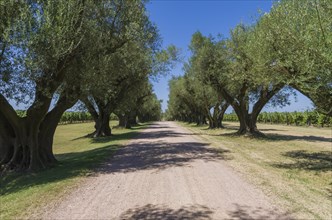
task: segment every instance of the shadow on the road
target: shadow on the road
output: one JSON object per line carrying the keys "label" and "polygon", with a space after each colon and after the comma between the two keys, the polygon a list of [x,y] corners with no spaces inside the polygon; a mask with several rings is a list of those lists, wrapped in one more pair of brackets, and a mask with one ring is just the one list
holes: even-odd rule
{"label": "shadow on the road", "polygon": [[[182,137],[196,135],[199,133],[191,133],[175,132],[171,130],[160,130],[162,131],[150,132],[141,132],[141,135],[136,138],[137,139],[147,139],[145,138],[152,139],[167,138]],[[145,136],[148,135],[148,137]]]}
{"label": "shadow on the road", "polygon": [[277,210],[268,210],[264,208],[260,207],[252,207],[244,205],[235,204],[236,208],[236,209],[232,211],[228,211],[227,213],[230,217],[225,219],[230,219],[251,220],[292,220],[294,219],[289,212],[281,212]]}
{"label": "shadow on the road", "polygon": [[164,124],[162,125],[158,123],[150,123],[148,128],[151,129],[155,128],[159,129],[163,129],[168,128],[169,129],[173,127]]}
{"label": "shadow on the road", "polygon": [[[148,129],[153,131],[152,132],[142,131],[138,132],[142,135],[136,137],[136,139],[145,138],[146,135],[148,135],[150,139],[154,139],[172,137],[183,137],[189,135],[196,135],[199,133],[194,133],[174,132],[172,127],[165,125],[155,124],[151,123],[150,125],[149,123]],[[121,134],[112,134],[111,136],[105,137],[92,137],[91,134],[86,135],[72,139],[71,141],[79,140],[80,139],[90,139],[91,143],[107,143],[111,141],[123,140],[127,139],[128,133],[125,133]],[[141,129],[142,126],[138,126],[134,128],[130,128],[132,134],[138,134],[137,130]],[[154,131],[152,130],[158,129],[158,131]],[[164,129],[165,130],[160,130],[160,129]]]}
{"label": "shadow on the road", "polygon": [[[144,206],[128,210],[121,214],[119,219],[134,220],[138,220],[142,219],[149,220],[192,220],[208,220],[213,219],[214,212],[205,206],[199,205],[184,206],[179,209],[172,209],[164,206],[160,206],[149,204]],[[281,212],[276,210],[268,210],[264,208],[260,207],[253,207],[242,205],[235,204],[235,210],[225,212],[230,217],[222,219],[255,220],[290,220],[294,219],[290,213]]]}
{"label": "shadow on the road", "polygon": [[[221,149],[216,149],[208,147],[209,144],[192,141],[187,142],[180,138],[190,134],[175,131],[171,128],[164,125],[154,124],[149,127],[149,130],[141,132],[141,134],[136,137],[136,141],[128,145],[124,148],[119,149],[115,156],[98,170],[102,173],[127,172],[133,172],[141,170],[149,170],[153,169],[162,170],[171,167],[186,166],[190,166],[190,162],[197,160],[209,161],[224,160],[231,160],[230,151]],[[160,130],[161,127],[166,127],[171,129],[167,130]],[[177,138],[173,144],[172,141],[175,138]]]}
{"label": "shadow on the road", "polygon": [[142,220],[140,219],[149,220],[185,220],[183,219],[190,220],[210,220],[213,213],[210,209],[204,206],[199,205],[191,206],[184,206],[181,208],[176,210],[162,206],[158,206],[149,204],[135,209],[130,209],[123,213],[120,217],[120,219],[133,220]]}
{"label": "shadow on the road", "polygon": [[140,143],[129,144],[124,148],[120,149],[110,163],[99,170],[102,172],[132,172],[142,170],[156,169],[159,170],[165,169],[171,167],[186,166],[190,166],[190,162],[196,160],[210,161],[223,160],[229,160],[230,156],[226,154],[231,152],[227,150],[215,149],[209,148],[207,144],[195,142],[182,142],[178,143],[160,142],[138,142]]}

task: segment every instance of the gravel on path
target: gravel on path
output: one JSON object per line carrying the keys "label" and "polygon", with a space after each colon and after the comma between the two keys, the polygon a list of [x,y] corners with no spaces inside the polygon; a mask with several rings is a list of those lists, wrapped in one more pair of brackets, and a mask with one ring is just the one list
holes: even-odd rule
{"label": "gravel on path", "polygon": [[290,219],[291,217],[274,206],[261,190],[249,183],[225,162],[228,158],[221,152],[205,143],[195,135],[173,122],[156,122],[142,132],[125,147],[119,150],[114,157],[107,162],[91,176],[78,188],[65,198],[56,206],[51,208],[43,215],[42,219],[127,219],[131,220],[142,219],[154,220],[169,219],[204,219]]}

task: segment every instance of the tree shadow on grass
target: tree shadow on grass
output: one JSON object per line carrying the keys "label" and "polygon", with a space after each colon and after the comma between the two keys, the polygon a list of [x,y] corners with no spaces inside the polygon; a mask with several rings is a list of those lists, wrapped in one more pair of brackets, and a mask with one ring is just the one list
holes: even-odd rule
{"label": "tree shadow on grass", "polygon": [[225,219],[253,220],[292,220],[294,219],[289,212],[283,212],[276,210],[268,209],[270,210],[260,207],[252,207],[244,205],[235,204],[236,207],[235,210],[230,211],[229,210],[227,214],[231,217]]}
{"label": "tree shadow on grass", "polygon": [[96,166],[100,165],[102,161],[104,161],[118,149],[121,145],[110,145],[87,151],[82,152],[68,153],[55,155],[59,161],[55,167],[35,173],[14,173],[1,177],[0,184],[1,188],[0,195],[4,195],[17,192],[26,188],[49,183],[62,181],[63,180],[86,175],[94,170]]}
{"label": "tree shadow on grass", "polygon": [[286,130],[274,129],[269,129],[271,128],[267,129],[268,128],[264,129],[258,129],[263,132],[266,131],[284,131]]}
{"label": "tree shadow on grass", "polygon": [[332,182],[331,182],[326,190],[327,192],[327,194],[328,198],[332,199]]}
{"label": "tree shadow on grass", "polygon": [[[229,132],[231,133],[215,134],[207,134],[210,136],[215,136],[234,137],[245,137],[252,138],[269,141],[288,141],[301,140],[311,142],[326,142],[330,143],[332,142],[332,138],[328,138],[319,136],[301,136],[291,135],[287,135],[272,133],[262,133],[262,135],[255,136],[247,135],[241,135],[235,132]],[[260,130],[258,131],[262,131],[264,130]]]}
{"label": "tree shadow on grass", "polygon": [[[311,136],[313,135],[307,136],[287,135],[275,133],[262,133],[265,135],[261,136],[255,137],[263,140],[280,141],[285,141],[302,140],[312,142],[326,142],[330,143],[332,142],[332,138],[330,138],[319,136]],[[243,135],[240,135],[235,132],[228,132],[230,133],[214,134],[207,134],[205,135],[214,136],[237,137],[242,136]],[[225,131],[238,130],[239,127],[225,123],[225,127],[219,130],[221,131]],[[283,131],[285,130],[271,129],[257,129],[261,132],[272,131]],[[203,129],[201,130],[210,130],[207,128]],[[253,136],[249,136],[247,137],[251,137]]]}
{"label": "tree shadow on grass", "polygon": [[208,127],[204,128],[203,128],[200,130],[211,131],[215,130],[220,131],[234,131],[238,130],[238,127],[231,127],[225,126],[221,128],[212,128],[212,129]]}
{"label": "tree shadow on grass", "polygon": [[295,159],[295,162],[291,163],[281,163],[273,164],[274,167],[286,169],[295,169],[324,172],[328,171],[332,171],[332,151],[310,152],[302,150],[297,150],[299,151],[291,151],[281,154],[284,156],[289,157]]}
{"label": "tree shadow on grass", "polygon": [[127,132],[119,134],[112,134],[111,136],[103,137],[93,137],[92,134],[86,134],[86,135],[71,139],[71,141],[73,141],[83,139],[91,139],[91,142],[94,143],[106,143],[110,141],[117,140],[122,140],[127,139],[127,135],[135,135],[140,133],[139,129],[140,130],[142,130],[145,125],[139,125],[141,126],[136,126],[132,128],[128,129],[122,128],[120,129],[128,130],[132,130],[129,132]]}
{"label": "tree shadow on grass", "polygon": [[269,139],[273,141],[287,141],[298,140],[302,140],[312,142],[327,142],[331,143],[332,142],[332,138],[328,138],[319,136],[305,136],[287,135],[273,133],[269,133],[271,134],[266,134],[268,138]]}
{"label": "tree shadow on grass", "polygon": [[119,219],[134,220],[142,220],[140,219],[149,220],[208,220],[212,219],[211,215],[214,213],[208,207],[199,205],[184,206],[179,209],[172,209],[165,206],[160,206],[149,204],[142,207],[127,210],[122,214]]}
{"label": "tree shadow on grass", "polygon": [[[137,130],[138,131],[134,130],[133,131],[117,134],[112,134],[111,136],[103,137],[89,138],[91,143],[108,143],[112,141],[115,141],[128,140],[128,136],[135,136],[137,137],[141,132]],[[86,138],[88,138],[87,136]]]}
{"label": "tree shadow on grass", "polygon": [[125,129],[128,130],[130,130],[130,132],[126,132],[118,134],[112,134],[111,136],[103,137],[92,137],[91,134],[86,135],[72,139],[70,140],[73,141],[83,139],[90,139],[90,142],[93,143],[107,143],[111,141],[115,141],[126,140],[128,139],[128,136],[136,136],[141,133],[142,127],[145,127],[142,125],[141,127],[137,127],[129,129]]}

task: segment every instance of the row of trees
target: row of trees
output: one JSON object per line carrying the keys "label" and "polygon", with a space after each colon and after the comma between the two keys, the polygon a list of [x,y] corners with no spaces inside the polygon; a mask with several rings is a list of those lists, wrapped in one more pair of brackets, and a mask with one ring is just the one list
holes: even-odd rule
{"label": "row of trees", "polygon": [[[125,97],[117,103],[115,103],[115,110],[111,112],[107,119],[119,121],[118,127],[131,128],[132,125],[137,125],[137,118],[139,122],[160,121],[162,113],[161,104],[162,100],[158,100],[157,96],[153,93],[150,93],[143,96],[136,96],[133,94],[129,97]],[[83,111],[69,112],[64,112],[59,122],[61,124],[75,123],[80,122],[95,121],[95,125],[97,122],[91,113],[93,110],[89,112]],[[86,106],[81,104],[78,109],[82,108],[86,111]],[[25,111],[21,111],[18,115],[24,115]],[[133,101],[134,99],[137,103],[131,103],[128,101]],[[109,122],[104,123],[109,127]],[[89,135],[95,135],[95,132]],[[122,107],[126,104],[126,108]]]}
{"label": "row of trees", "polygon": [[209,122],[210,128],[221,127],[224,112],[230,105],[234,110],[240,123],[238,134],[261,135],[256,125],[258,117],[263,108],[268,105],[275,106],[283,106],[289,104],[289,97],[295,89],[299,91],[311,99],[321,113],[332,116],[332,34],[331,30],[332,22],[332,2],[328,0],[319,0],[315,1],[309,0],[297,1],[282,0],[275,2],[270,12],[261,15],[255,24],[250,26],[238,25],[231,31],[229,38],[216,39],[210,36],[204,36],[199,32],[193,34],[190,47],[192,55],[185,67],[185,76],[174,78],[169,82],[170,93],[168,107],[168,118],[170,119],[201,123],[206,123],[206,118]]}
{"label": "row of trees", "polygon": [[[64,112],[80,100],[88,110],[95,122],[94,136],[107,136],[112,134],[109,124],[109,117],[112,112],[125,121],[127,127],[128,121],[139,116],[147,120],[157,118],[159,113],[153,112],[160,110],[160,102],[153,93],[149,79],[161,72],[168,72],[176,53],[175,47],[170,47],[166,50],[160,50],[161,41],[156,26],[149,21],[145,7],[145,1],[137,0],[59,0],[55,1],[35,0],[30,1],[0,0],[0,10],[2,14],[0,22],[0,165],[2,169],[26,169],[35,170],[51,166],[56,162],[52,149],[54,132]],[[14,110],[13,102],[27,106],[26,114],[22,117]],[[146,107],[146,103],[154,104]]]}
{"label": "row of trees", "polygon": [[59,122],[61,124],[67,124],[83,122],[91,121],[93,120],[92,115],[86,112],[65,112],[61,117],[61,118]]}
{"label": "row of trees", "polygon": [[[282,124],[300,126],[318,126],[322,127],[327,126],[332,126],[332,117],[330,117],[324,114],[322,114],[316,111],[307,111],[303,112],[264,112],[260,113],[257,119],[257,122],[262,123],[278,124]],[[224,117],[224,121],[228,121],[237,122],[238,118],[235,113],[231,113],[229,114],[225,114]]]}
{"label": "row of trees", "polygon": [[[153,99],[149,96],[147,100],[139,104],[142,106],[135,106],[137,107],[141,107],[137,109],[139,110],[134,120],[134,124],[136,124],[136,118],[137,120],[138,118],[139,122],[160,121],[161,120],[161,116],[162,112],[161,107],[161,101],[156,98],[155,94],[153,94]],[[89,112],[83,111],[66,111],[68,112],[64,112],[60,119],[59,124],[66,124],[79,123],[90,122],[94,120],[92,116]],[[123,121],[120,121],[118,116],[113,113],[111,113],[110,118],[110,120],[119,121],[119,126],[122,127],[130,126],[133,124],[128,123],[124,124]],[[26,111],[22,110],[17,110],[17,115],[20,117],[25,117],[26,115]]]}

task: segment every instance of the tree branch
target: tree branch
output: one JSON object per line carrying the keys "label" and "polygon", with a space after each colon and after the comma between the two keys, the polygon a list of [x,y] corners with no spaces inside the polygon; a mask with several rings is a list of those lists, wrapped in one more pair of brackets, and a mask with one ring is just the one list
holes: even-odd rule
{"label": "tree branch", "polygon": [[19,127],[19,119],[20,119],[13,107],[11,106],[5,97],[1,94],[0,95],[0,110],[2,114],[3,114],[10,124],[11,124],[15,127]]}

